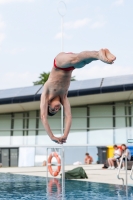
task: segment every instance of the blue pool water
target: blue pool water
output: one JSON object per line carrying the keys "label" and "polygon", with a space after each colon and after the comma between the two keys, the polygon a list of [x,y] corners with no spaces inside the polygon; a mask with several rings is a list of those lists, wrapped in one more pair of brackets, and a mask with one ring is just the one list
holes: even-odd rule
{"label": "blue pool water", "polygon": [[[63,200],[116,200],[133,200],[133,187],[128,187],[128,197],[126,197],[126,195],[125,188],[119,185],[104,184],[98,183],[93,183],[81,181],[78,181],[66,180],[65,185],[65,195],[66,196],[62,197],[61,192],[61,185],[59,180],[56,181],[56,184],[53,184],[53,179],[49,179],[48,182],[49,187],[47,191],[46,182],[46,178],[41,177],[29,176],[19,175],[15,175],[6,173],[0,173],[0,200]],[[56,186],[56,185],[58,186],[58,190]]]}

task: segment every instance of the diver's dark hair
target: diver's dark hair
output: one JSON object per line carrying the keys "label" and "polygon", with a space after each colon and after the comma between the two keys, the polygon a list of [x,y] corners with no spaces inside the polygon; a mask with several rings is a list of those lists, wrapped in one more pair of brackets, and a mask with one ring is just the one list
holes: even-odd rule
{"label": "diver's dark hair", "polygon": [[49,105],[48,108],[48,116],[53,116],[57,113],[54,114],[49,112]]}
{"label": "diver's dark hair", "polygon": [[87,156],[89,156],[89,153],[84,154]]}

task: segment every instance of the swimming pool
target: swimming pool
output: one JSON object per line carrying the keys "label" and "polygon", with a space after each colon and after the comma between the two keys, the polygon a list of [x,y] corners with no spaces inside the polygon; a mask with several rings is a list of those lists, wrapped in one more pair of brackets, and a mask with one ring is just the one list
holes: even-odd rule
{"label": "swimming pool", "polygon": [[[52,187],[52,184],[53,180],[49,178],[49,187],[47,191],[46,182],[46,178],[34,176],[16,175],[11,174],[7,173],[0,173],[0,200],[54,200],[62,200],[60,184],[60,182],[55,182],[58,186],[58,191],[55,186]],[[127,199],[129,200],[133,200],[133,196],[131,197],[133,193],[133,187],[128,187],[128,198],[126,198],[126,193],[123,187],[119,185],[104,184],[98,183],[94,183],[81,181],[77,181],[67,180],[65,183],[65,195],[64,200],[123,200]]]}

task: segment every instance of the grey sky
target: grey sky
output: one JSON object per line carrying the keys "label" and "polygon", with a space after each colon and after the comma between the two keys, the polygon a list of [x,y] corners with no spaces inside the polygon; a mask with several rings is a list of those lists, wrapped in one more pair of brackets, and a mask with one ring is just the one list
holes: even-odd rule
{"label": "grey sky", "polygon": [[[32,82],[37,80],[40,73],[50,71],[52,66],[54,57],[59,53],[61,49],[60,26],[60,17],[57,11],[57,5],[58,1],[54,0],[0,0],[0,89],[33,85]],[[102,1],[92,0],[66,0],[67,9],[67,13],[64,19],[64,51],[69,52],[79,52],[85,50],[98,50],[103,47],[109,48],[117,57],[115,64],[111,65],[107,65],[99,61],[94,62],[82,69],[78,70],[74,70],[73,75],[75,75],[78,80],[127,74],[133,73],[133,62],[132,58],[133,52],[133,14],[132,10],[133,6],[133,1],[115,0]]]}

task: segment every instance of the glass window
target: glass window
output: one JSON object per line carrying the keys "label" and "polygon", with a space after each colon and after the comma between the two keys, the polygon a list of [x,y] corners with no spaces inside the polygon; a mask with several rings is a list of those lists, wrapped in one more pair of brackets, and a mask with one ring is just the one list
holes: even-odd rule
{"label": "glass window", "polygon": [[28,139],[28,145],[35,145],[36,133],[36,128],[37,122],[36,115],[36,111],[30,111],[29,114],[29,124]]}
{"label": "glass window", "polygon": [[97,105],[99,106],[95,105],[97,106],[92,106],[89,108],[90,112],[90,118],[88,119],[89,121],[89,125],[90,129],[108,128],[114,127],[113,126],[113,121],[112,110],[112,106],[108,105]]}
{"label": "glass window", "polygon": [[24,141],[22,140],[24,139],[23,136],[23,113],[15,113],[14,116],[14,125],[13,136],[11,138],[11,144],[14,145],[23,145]]}
{"label": "glass window", "polygon": [[72,123],[70,132],[68,137],[67,142],[68,146],[70,144],[87,144],[87,108],[85,107],[74,107],[76,108],[72,108]]}
{"label": "glass window", "polygon": [[7,114],[8,115],[0,115],[0,145],[10,145],[10,140],[11,130],[10,132],[11,126],[11,115]]}
{"label": "glass window", "polygon": [[115,127],[121,128],[122,127],[126,127],[125,111],[125,104],[123,103],[116,103],[115,112],[116,117],[115,118]]}
{"label": "glass window", "polygon": [[82,109],[82,107],[80,108],[76,107],[78,108],[72,108],[72,120],[71,131],[75,130],[76,132],[85,131],[87,130],[87,108],[83,107]]}

